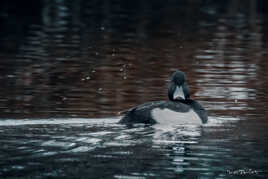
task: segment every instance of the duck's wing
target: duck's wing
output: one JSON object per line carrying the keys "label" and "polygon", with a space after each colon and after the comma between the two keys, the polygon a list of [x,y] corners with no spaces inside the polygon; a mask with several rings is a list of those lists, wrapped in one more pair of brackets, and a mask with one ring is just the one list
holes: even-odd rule
{"label": "duck's wing", "polygon": [[143,104],[129,109],[130,110],[123,111],[119,114],[125,114],[121,120],[120,119],[119,123],[143,123],[154,124],[155,122],[151,117],[151,111],[152,109],[163,105],[164,103],[164,101],[155,101],[151,102],[148,102]]}
{"label": "duck's wing", "polygon": [[194,100],[189,100],[188,103],[189,107],[190,105],[191,107],[198,115],[201,119],[202,121],[202,123],[207,123],[208,119],[208,114],[207,112],[200,103]]}

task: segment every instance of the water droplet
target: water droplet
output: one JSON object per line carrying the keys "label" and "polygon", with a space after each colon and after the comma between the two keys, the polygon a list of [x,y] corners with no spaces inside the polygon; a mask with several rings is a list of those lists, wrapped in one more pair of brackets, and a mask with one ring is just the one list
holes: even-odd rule
{"label": "water droplet", "polygon": [[16,76],[14,75],[7,75],[7,78],[14,78]]}
{"label": "water droplet", "polygon": [[92,78],[89,76],[87,76],[86,79],[89,80]]}

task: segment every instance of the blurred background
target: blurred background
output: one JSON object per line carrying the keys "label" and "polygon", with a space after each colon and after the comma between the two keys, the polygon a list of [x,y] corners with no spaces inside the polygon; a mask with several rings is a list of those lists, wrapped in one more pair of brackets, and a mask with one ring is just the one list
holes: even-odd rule
{"label": "blurred background", "polygon": [[259,106],[267,106],[268,102],[267,97],[267,29],[268,3],[264,0],[179,0],[130,1],[118,0],[43,0],[15,1],[1,0],[0,5],[0,118],[51,117],[101,117],[114,116],[118,112],[147,101],[158,100],[167,100],[167,90],[168,80],[174,69],[180,69],[187,74],[191,90],[192,97],[200,101],[213,114],[226,113],[226,109],[235,113],[241,113],[241,109],[255,109]]}

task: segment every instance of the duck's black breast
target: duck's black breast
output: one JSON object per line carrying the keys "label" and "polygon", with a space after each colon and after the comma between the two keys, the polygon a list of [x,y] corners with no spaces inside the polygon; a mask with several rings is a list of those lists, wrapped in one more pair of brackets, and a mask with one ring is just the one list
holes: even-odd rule
{"label": "duck's black breast", "polygon": [[[191,106],[187,104],[182,103],[178,101],[155,101],[153,102],[149,102],[130,109],[130,110],[126,112],[125,116],[118,122],[121,123],[137,123],[154,124],[158,122],[156,119],[157,116],[154,115],[158,113],[153,113],[158,110],[163,111],[166,109],[170,111],[178,112],[182,114],[185,113],[189,112],[191,110]],[[169,115],[169,114],[164,112],[164,115]]]}

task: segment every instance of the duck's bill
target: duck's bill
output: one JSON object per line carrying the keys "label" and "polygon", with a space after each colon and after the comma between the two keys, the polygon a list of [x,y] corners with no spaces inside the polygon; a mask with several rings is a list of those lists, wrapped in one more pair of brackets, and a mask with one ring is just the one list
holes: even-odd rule
{"label": "duck's bill", "polygon": [[173,99],[181,99],[185,100],[185,97],[182,86],[178,87],[180,86],[176,86],[176,87],[175,91],[173,95]]}

